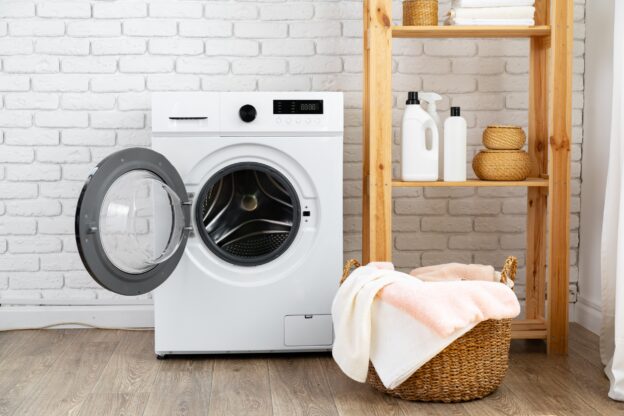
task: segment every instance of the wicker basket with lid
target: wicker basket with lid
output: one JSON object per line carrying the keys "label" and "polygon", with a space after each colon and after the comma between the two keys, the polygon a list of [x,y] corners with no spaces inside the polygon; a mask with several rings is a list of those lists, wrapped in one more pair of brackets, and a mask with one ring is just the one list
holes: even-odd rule
{"label": "wicker basket with lid", "polygon": [[521,181],[526,179],[530,172],[530,159],[527,152],[520,150],[481,150],[473,159],[472,166],[475,173],[481,180],[502,181]]}
{"label": "wicker basket with lid", "polygon": [[522,148],[526,141],[526,135],[520,126],[512,125],[490,125],[484,130],[482,140],[485,147],[492,150],[518,150]]}

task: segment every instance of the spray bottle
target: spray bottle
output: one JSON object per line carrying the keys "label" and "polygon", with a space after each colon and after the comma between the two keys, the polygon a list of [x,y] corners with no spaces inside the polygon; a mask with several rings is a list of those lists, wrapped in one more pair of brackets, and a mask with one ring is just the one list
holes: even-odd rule
{"label": "spray bottle", "polygon": [[[409,92],[405,110],[402,121],[401,138],[401,177],[403,181],[437,181],[439,177],[438,175],[439,145],[439,136],[437,127],[433,119],[420,105],[419,96],[417,92]],[[427,149],[427,132],[431,132],[431,148]]]}
{"label": "spray bottle", "polygon": [[433,119],[438,129],[439,141],[438,168],[438,175],[440,179],[443,178],[444,166],[444,142],[443,125],[437,112],[437,101],[443,100],[439,94],[432,92],[421,92],[419,94],[420,100],[427,103],[427,112]]}

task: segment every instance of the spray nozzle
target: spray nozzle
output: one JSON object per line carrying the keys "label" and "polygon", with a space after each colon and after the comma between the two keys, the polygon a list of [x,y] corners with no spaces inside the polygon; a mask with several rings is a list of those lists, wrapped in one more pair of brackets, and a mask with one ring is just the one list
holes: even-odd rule
{"label": "spray nozzle", "polygon": [[436,111],[436,102],[442,100],[442,98],[439,94],[432,92],[420,92],[419,95],[419,99],[423,101],[427,102],[428,106],[427,107],[429,113],[435,113]]}

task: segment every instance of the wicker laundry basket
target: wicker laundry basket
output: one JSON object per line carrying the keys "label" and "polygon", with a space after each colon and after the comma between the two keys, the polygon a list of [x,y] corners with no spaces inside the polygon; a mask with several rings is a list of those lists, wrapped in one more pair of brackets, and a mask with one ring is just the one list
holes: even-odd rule
{"label": "wicker laundry basket", "polygon": [[[496,390],[502,381],[508,368],[508,358],[511,335],[511,319],[484,321],[458,339],[419,369],[396,389],[386,389],[377,374],[372,364],[369,364],[367,383],[380,391],[406,400],[432,402],[460,402],[483,398]],[[508,256],[503,267],[501,278],[504,284],[508,279],[514,280],[517,269],[517,258]],[[353,268],[359,266],[358,260],[350,260],[345,264],[341,283],[347,278]]]}

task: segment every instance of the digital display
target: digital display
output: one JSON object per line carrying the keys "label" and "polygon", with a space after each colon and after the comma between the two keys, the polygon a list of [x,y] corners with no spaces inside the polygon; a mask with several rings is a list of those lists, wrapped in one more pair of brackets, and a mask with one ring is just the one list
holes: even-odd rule
{"label": "digital display", "polygon": [[323,100],[273,100],[273,114],[323,114]]}

